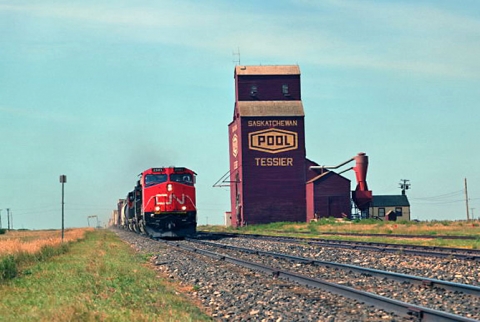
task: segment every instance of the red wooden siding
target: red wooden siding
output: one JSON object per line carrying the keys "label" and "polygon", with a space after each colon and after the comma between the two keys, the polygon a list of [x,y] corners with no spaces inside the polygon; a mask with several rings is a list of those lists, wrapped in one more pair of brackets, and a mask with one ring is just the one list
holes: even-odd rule
{"label": "red wooden siding", "polygon": [[[262,75],[260,76],[239,76],[238,79],[237,91],[239,101],[254,101],[258,100],[262,101],[267,100],[275,101],[280,100],[301,100],[300,85],[300,75],[290,75],[282,76],[274,75],[268,76]],[[288,93],[283,93],[283,87],[284,85],[288,86]],[[252,95],[251,91],[253,86],[256,86],[256,94]]]}
{"label": "red wooden siding", "polygon": [[307,222],[315,218],[326,218],[330,217],[341,218],[344,216],[350,217],[351,213],[350,200],[350,180],[347,179],[331,171],[312,180],[307,183],[307,199],[308,205]]}

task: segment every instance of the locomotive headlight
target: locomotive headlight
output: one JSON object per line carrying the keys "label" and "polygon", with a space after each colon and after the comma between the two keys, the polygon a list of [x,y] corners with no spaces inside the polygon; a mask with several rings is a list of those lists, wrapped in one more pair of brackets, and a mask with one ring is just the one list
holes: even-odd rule
{"label": "locomotive headlight", "polygon": [[155,206],[154,210],[157,212],[161,211],[160,210],[160,206]]}
{"label": "locomotive headlight", "polygon": [[172,184],[167,184],[167,191],[173,191],[173,187]]}
{"label": "locomotive headlight", "polygon": [[185,211],[187,207],[186,206],[182,206],[181,208],[184,212]]}

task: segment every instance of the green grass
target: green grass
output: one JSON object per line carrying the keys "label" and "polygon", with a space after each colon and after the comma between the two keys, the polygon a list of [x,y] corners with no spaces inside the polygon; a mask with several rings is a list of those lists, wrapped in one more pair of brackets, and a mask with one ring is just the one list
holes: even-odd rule
{"label": "green grass", "polygon": [[[437,221],[423,222],[407,221],[403,220],[394,222],[382,221],[372,219],[351,221],[332,218],[322,218],[317,221],[308,223],[280,222],[268,224],[254,225],[236,228],[221,226],[199,226],[198,231],[215,232],[221,232],[250,233],[268,235],[278,235],[295,237],[318,238],[337,240],[343,240],[406,244],[413,244],[429,246],[458,247],[476,249],[480,249],[480,220],[467,222],[457,221]],[[403,238],[391,236],[382,237],[378,236],[365,237],[361,236],[342,235],[342,233],[348,233],[359,234],[364,233],[369,234],[406,235],[413,235],[438,236],[438,238],[420,239]],[[463,240],[441,239],[442,235],[460,235],[477,237],[476,239],[468,240]]]}
{"label": "green grass", "polygon": [[5,281],[16,277],[23,266],[28,266],[34,263],[45,261],[54,256],[66,253],[69,249],[70,243],[65,243],[58,246],[45,246],[41,248],[39,252],[32,254],[25,252],[21,252],[10,255],[0,256],[0,283]]}
{"label": "green grass", "polygon": [[0,284],[0,321],[212,321],[204,314],[195,306],[177,294],[173,288],[156,275],[155,271],[147,266],[145,255],[138,255],[126,244],[121,241],[110,231],[98,230],[87,235],[84,241],[71,244],[67,253],[29,266],[18,272],[18,277]]}
{"label": "green grass", "polygon": [[18,273],[17,263],[15,258],[13,255],[9,255],[1,258],[0,259],[0,281],[11,279],[16,277]]}

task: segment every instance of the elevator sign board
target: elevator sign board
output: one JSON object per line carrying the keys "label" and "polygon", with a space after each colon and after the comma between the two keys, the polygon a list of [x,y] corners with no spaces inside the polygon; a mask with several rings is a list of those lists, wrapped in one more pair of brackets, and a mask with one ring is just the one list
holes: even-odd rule
{"label": "elevator sign board", "polygon": [[292,150],[296,150],[298,147],[298,136],[296,132],[272,128],[270,129],[262,130],[249,133],[249,149],[273,154]]}
{"label": "elevator sign board", "polygon": [[232,155],[235,157],[237,157],[238,153],[238,139],[237,134],[233,134],[232,139],[231,146],[232,144]]}

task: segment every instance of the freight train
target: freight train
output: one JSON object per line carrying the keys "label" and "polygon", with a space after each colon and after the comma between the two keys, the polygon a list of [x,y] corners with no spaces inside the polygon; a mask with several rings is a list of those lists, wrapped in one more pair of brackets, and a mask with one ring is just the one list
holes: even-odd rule
{"label": "freight train", "polygon": [[179,238],[191,236],[196,234],[197,219],[195,182],[196,176],[195,172],[184,167],[160,167],[147,169],[141,173],[134,189],[128,193],[125,199],[120,199],[117,205],[117,225],[135,232],[145,234],[153,238]]}

